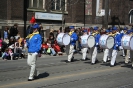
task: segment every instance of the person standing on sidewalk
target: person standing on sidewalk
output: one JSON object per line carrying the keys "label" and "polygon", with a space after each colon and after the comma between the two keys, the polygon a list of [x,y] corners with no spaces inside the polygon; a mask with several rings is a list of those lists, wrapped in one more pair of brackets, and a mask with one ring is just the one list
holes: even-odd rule
{"label": "person standing on sidewalk", "polygon": [[38,31],[39,26],[40,25],[37,24],[33,25],[32,29],[33,27],[33,33],[28,35],[26,38],[27,38],[26,42],[27,41],[28,54],[27,63],[31,68],[30,73],[28,80],[29,81],[31,81],[35,79],[38,75],[37,73],[39,72],[36,70],[36,62],[38,54],[41,49],[41,45],[42,39]]}

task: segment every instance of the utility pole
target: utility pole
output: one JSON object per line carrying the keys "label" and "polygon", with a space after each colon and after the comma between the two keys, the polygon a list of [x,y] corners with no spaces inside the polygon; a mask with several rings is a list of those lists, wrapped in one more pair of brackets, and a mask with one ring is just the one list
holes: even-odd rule
{"label": "utility pole", "polygon": [[64,19],[65,10],[65,6],[63,6],[62,9],[62,30],[64,33],[64,23],[65,17]]}
{"label": "utility pole", "polygon": [[108,22],[109,10],[109,0],[105,0],[105,6],[104,4],[105,8],[105,12],[104,21],[103,28],[104,26],[107,30],[108,26]]}
{"label": "utility pole", "polygon": [[84,29],[85,27],[85,14],[86,16],[85,11],[86,5],[85,7],[86,3],[86,0],[84,0]]}

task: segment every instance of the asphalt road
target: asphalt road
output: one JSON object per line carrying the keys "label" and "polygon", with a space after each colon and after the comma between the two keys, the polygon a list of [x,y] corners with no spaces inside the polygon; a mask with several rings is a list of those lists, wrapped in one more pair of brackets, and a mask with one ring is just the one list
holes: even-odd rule
{"label": "asphalt road", "polygon": [[[84,61],[80,61],[82,55],[78,54],[75,54],[75,61],[71,63],[65,63],[65,61],[67,58],[67,56],[66,55],[62,56],[43,56],[37,60],[37,68],[39,71],[40,72],[39,79],[32,81],[27,81],[29,74],[30,69],[29,68],[26,62],[26,59],[22,59],[11,61],[4,61],[0,60],[0,88],[133,88],[133,71],[131,68],[131,64],[128,65],[130,66],[124,66],[124,61],[123,57],[120,56],[121,52],[119,52],[119,54],[117,57],[117,65],[114,67],[110,67],[109,64],[110,63],[104,64],[102,62],[103,53],[98,54],[97,59],[98,57],[99,63],[95,64],[96,65],[91,65],[91,60]],[[88,53],[88,57],[90,58],[90,56]]]}

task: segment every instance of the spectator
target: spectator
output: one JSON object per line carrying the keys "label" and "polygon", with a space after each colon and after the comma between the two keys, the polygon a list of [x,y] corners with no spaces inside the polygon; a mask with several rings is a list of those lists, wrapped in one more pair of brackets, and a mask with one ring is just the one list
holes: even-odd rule
{"label": "spectator", "polygon": [[17,36],[18,32],[18,24],[13,24],[15,25],[11,27],[9,33],[10,33],[10,37],[13,36],[13,37]]}
{"label": "spectator", "polygon": [[22,57],[25,58],[27,56],[28,52],[26,40],[27,39],[23,39],[22,46]]}
{"label": "spectator", "polygon": [[22,45],[20,46],[19,42],[20,36],[16,41],[14,45],[14,53],[19,53],[19,58],[23,58],[21,57],[22,53]]}
{"label": "spectator", "polygon": [[56,56],[56,52],[55,51],[52,47],[51,45],[51,41],[49,39],[47,44],[49,48],[47,49],[47,53],[52,55],[55,56]]}
{"label": "spectator", "polygon": [[47,54],[47,52],[46,52],[49,47],[48,46],[46,42],[43,42],[42,47],[41,45],[42,52],[43,54]]}
{"label": "spectator", "polygon": [[51,44],[52,45],[53,45],[55,41],[53,36],[51,35],[49,36],[49,40]]}
{"label": "spectator", "polygon": [[54,32],[53,34],[54,30],[52,28],[49,35],[49,38],[50,36],[53,40],[54,38]]}
{"label": "spectator", "polygon": [[3,39],[5,39],[9,38],[9,36],[8,27],[5,27],[5,29],[3,33]]}
{"label": "spectator", "polygon": [[8,49],[6,49],[4,53],[2,55],[2,59],[5,60],[5,61],[10,59],[10,56],[8,52]]}
{"label": "spectator", "polygon": [[12,50],[14,53],[14,47],[15,41],[13,37],[10,37],[9,42],[9,44],[8,45],[13,47]]}
{"label": "spectator", "polygon": [[9,43],[9,39],[7,38],[5,38],[4,41],[8,46]]}
{"label": "spectator", "polygon": [[8,52],[10,56],[11,60],[13,60],[18,59],[19,55],[19,53],[13,53],[12,48],[13,47],[9,46]]}

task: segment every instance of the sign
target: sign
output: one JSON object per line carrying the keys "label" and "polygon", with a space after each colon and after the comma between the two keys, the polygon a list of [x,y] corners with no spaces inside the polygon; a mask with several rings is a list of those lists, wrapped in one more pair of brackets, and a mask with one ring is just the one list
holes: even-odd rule
{"label": "sign", "polygon": [[35,12],[35,19],[39,19],[52,20],[62,20],[62,14],[57,14],[47,13]]}
{"label": "sign", "polygon": [[102,15],[100,16],[104,16],[105,15],[105,11],[106,10],[102,9],[100,14]]}

